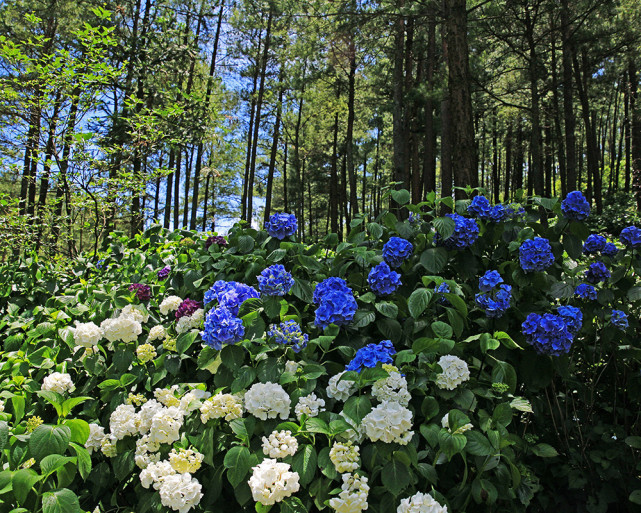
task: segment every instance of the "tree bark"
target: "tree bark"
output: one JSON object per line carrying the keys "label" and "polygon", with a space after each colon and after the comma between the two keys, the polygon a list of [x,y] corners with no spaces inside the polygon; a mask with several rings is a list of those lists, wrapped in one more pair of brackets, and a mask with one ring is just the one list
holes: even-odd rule
{"label": "tree bark", "polygon": [[572,63],[573,47],[571,33],[570,18],[568,4],[568,0],[561,0],[562,49],[563,85],[563,102],[565,133],[566,159],[566,189],[568,193],[577,189],[576,162],[576,141],[575,128],[576,124],[573,103],[573,82]]}
{"label": "tree bark", "polygon": [[273,183],[275,171],[279,140],[283,98],[284,92],[284,85],[281,83],[284,78],[284,70],[282,66],[279,73],[279,81],[281,84],[279,88],[278,98],[276,110],[276,117],[274,125],[268,172],[266,191],[266,199],[264,215],[264,223],[268,223],[272,207],[272,197]]}

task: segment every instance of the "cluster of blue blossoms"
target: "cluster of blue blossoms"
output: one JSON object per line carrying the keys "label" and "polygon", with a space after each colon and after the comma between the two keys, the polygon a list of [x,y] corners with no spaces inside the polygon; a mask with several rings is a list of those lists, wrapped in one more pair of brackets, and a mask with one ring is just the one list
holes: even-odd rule
{"label": "cluster of blue blossoms", "polygon": [[526,340],[539,354],[543,354],[557,356],[569,352],[575,335],[580,330],[582,323],[582,314],[579,308],[571,306],[562,306],[557,308],[558,315],[548,313],[541,315],[534,313],[530,313],[522,324],[522,333],[526,336]]}
{"label": "cluster of blue blossoms", "polygon": [[434,239],[436,243],[448,249],[464,249],[470,247],[477,240],[479,232],[479,227],[477,223],[474,219],[464,217],[455,213],[445,215],[450,218],[455,222],[455,227],[453,233],[446,239],[442,239],[439,233],[437,233]]}
{"label": "cluster of blue blossoms", "polygon": [[489,201],[485,196],[480,195],[473,198],[467,209],[468,213],[482,220],[488,220],[497,223],[504,222],[521,216],[525,214],[525,210],[521,207],[517,207],[513,205],[507,205],[499,204],[492,206]]}
{"label": "cluster of blue blossoms", "polygon": [[256,289],[243,283],[233,281],[227,282],[223,280],[219,280],[205,293],[203,303],[206,305],[213,301],[217,301],[218,306],[227,308],[234,316],[238,315],[240,305],[246,300],[252,298],[259,298],[260,296]]}
{"label": "cluster of blue blossoms", "polygon": [[393,360],[392,356],[397,353],[390,340],[384,340],[377,344],[371,343],[359,349],[353,359],[347,364],[346,369],[348,371],[355,371],[360,373],[363,368],[374,368],[379,362],[382,364],[393,364]]}
{"label": "cluster of blue blossoms", "polygon": [[635,226],[630,226],[623,229],[620,234],[620,241],[628,248],[636,248],[641,247],[641,229]]}
{"label": "cluster of blue blossoms", "polygon": [[321,282],[316,286],[313,297],[313,302],[319,306],[315,312],[315,324],[318,328],[323,329],[331,324],[342,326],[348,325],[353,319],[358,307],[352,291],[343,279],[331,277]]}
{"label": "cluster of blue blossoms", "polygon": [[200,333],[203,341],[209,346],[217,350],[221,350],[223,344],[233,344],[243,339],[245,331],[242,321],[227,308],[223,306],[219,306],[210,310],[206,316],[204,324],[204,331]]}
{"label": "cluster of blue blossoms", "polygon": [[497,271],[487,271],[479,280],[479,288],[482,292],[476,294],[475,300],[478,305],[485,310],[486,316],[490,318],[500,318],[507,310],[510,306],[512,297],[511,293],[512,287],[504,283],[503,279]]}
{"label": "cluster of blue blossoms", "polygon": [[383,258],[391,267],[400,267],[404,261],[410,257],[413,251],[413,245],[408,241],[399,237],[391,237],[384,245],[382,250]]}
{"label": "cluster of blue blossoms", "polygon": [[597,234],[591,234],[586,240],[583,246],[583,254],[594,254],[600,252],[605,256],[614,257],[618,252],[618,248],[612,243],[607,241],[605,237]]}
{"label": "cluster of blue blossoms", "polygon": [[294,214],[280,213],[271,215],[269,221],[265,223],[265,229],[269,235],[277,239],[281,240],[294,234],[297,229],[297,220]]}
{"label": "cluster of blue blossoms", "polygon": [[586,299],[593,300],[597,299],[597,292],[595,288],[591,285],[582,283],[577,286],[575,290],[575,294],[582,299]]}
{"label": "cluster of blue blossoms", "polygon": [[451,293],[451,290],[448,284],[443,282],[435,287],[434,291],[438,296],[438,303],[445,305],[450,304],[449,300],[443,295],[446,293]]}
{"label": "cluster of blue blossoms", "polygon": [[589,216],[591,208],[589,203],[582,193],[579,191],[571,191],[562,202],[561,207],[562,212],[565,218],[576,221],[583,221]]}
{"label": "cluster of blue blossoms", "polygon": [[586,273],[584,278],[590,283],[595,284],[604,281],[610,277],[611,273],[603,263],[599,261],[591,263]]}
{"label": "cluster of blue blossoms", "polygon": [[551,246],[547,239],[539,237],[533,239],[529,239],[523,242],[519,249],[519,255],[520,265],[524,272],[537,271],[543,271],[555,262]]}
{"label": "cluster of blue blossoms", "polygon": [[401,286],[400,274],[392,270],[386,262],[382,262],[371,269],[368,275],[368,283],[372,291],[378,296],[385,296],[391,294],[397,290]]}
{"label": "cluster of blue blossoms", "polygon": [[284,322],[277,326],[273,324],[268,332],[268,336],[273,337],[276,343],[291,346],[294,352],[297,353],[307,346],[309,336],[303,333],[301,328],[294,320],[290,320]]}
{"label": "cluster of blue blossoms", "polygon": [[619,310],[613,309],[611,314],[611,318],[610,320],[612,324],[620,330],[623,331],[629,327],[629,323],[627,315],[623,311]]}
{"label": "cluster of blue blossoms", "polygon": [[260,292],[267,296],[285,296],[291,289],[295,282],[291,274],[285,270],[284,266],[279,264],[275,264],[263,270],[260,275],[257,276]]}

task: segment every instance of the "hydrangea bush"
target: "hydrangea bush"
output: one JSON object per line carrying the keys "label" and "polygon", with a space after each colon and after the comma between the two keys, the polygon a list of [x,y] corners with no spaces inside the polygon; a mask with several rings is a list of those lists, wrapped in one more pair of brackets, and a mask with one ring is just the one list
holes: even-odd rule
{"label": "hydrangea bush", "polygon": [[[510,205],[493,205],[483,196],[455,203],[448,199],[407,206],[411,222],[386,211],[375,220],[353,219],[351,231],[342,242],[334,233],[312,246],[290,240],[298,225],[291,213],[272,216],[264,231],[237,226],[225,237],[184,231],[168,233],[156,225],[133,239],[116,234],[101,254],[55,267],[32,257],[0,267],[0,334],[3,340],[0,375],[0,510],[59,512],[318,512],[424,513],[506,511],[623,511],[641,502],[638,472],[641,429],[638,417],[641,355],[636,338],[641,298],[640,230],[632,225],[617,233],[591,233],[583,222],[590,215],[589,204],[576,190],[562,201],[537,198]],[[403,204],[407,196],[397,191],[391,196]],[[440,215],[443,205],[455,212]]]}

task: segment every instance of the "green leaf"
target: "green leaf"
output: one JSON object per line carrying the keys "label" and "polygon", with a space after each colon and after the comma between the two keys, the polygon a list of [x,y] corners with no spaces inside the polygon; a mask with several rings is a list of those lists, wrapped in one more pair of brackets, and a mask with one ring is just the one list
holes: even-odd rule
{"label": "green leaf", "polygon": [[236,393],[247,389],[253,382],[256,376],[256,371],[251,367],[243,366],[235,373],[236,377],[231,385],[231,393]]}
{"label": "green leaf", "polygon": [[115,379],[108,379],[98,384],[98,388],[102,390],[107,391],[114,390],[120,387],[121,385],[120,381]]}
{"label": "green leaf", "polygon": [[17,425],[20,421],[24,416],[25,408],[25,398],[19,395],[15,395],[11,397],[11,402],[13,407],[14,413],[14,420]]}
{"label": "green leaf", "polygon": [[351,323],[352,327],[356,329],[365,327],[375,321],[376,317],[375,311],[367,310],[363,310],[359,309],[355,314],[352,324]]}
{"label": "green leaf", "polygon": [[66,419],[62,424],[70,428],[71,432],[71,441],[81,445],[85,444],[89,436],[90,432],[90,428],[89,424],[85,421],[81,419]]}
{"label": "green leaf", "polygon": [[424,288],[419,288],[412,292],[408,300],[408,308],[411,316],[416,319],[423,313],[429,304],[433,293],[432,291]]}
{"label": "green leaf", "polygon": [[496,406],[493,412],[492,419],[498,424],[505,427],[511,423],[512,417],[512,409],[509,403],[501,403]]}
{"label": "green leaf", "polygon": [[558,453],[555,448],[548,444],[540,443],[531,448],[534,454],[540,457],[547,458],[558,456]]}
{"label": "green leaf", "polygon": [[462,452],[467,443],[467,439],[464,434],[454,434],[445,429],[441,429],[438,435],[438,439],[441,450],[447,455],[449,461],[456,454]]}
{"label": "green leaf", "polygon": [[227,345],[223,347],[220,354],[223,365],[232,371],[236,371],[243,365],[246,353],[242,346],[235,345]]}
{"label": "green leaf", "polygon": [[269,296],[263,299],[263,305],[266,315],[271,319],[275,319],[280,316],[281,304],[281,298],[277,296]]}
{"label": "green leaf", "polygon": [[394,319],[398,316],[398,308],[396,304],[389,302],[383,302],[379,303],[375,303],[375,309],[385,316]]}
{"label": "green leaf", "polygon": [[37,427],[33,432],[29,440],[29,449],[33,457],[37,460],[41,460],[46,456],[50,454],[63,454],[68,446],[71,439],[71,429],[67,426],[53,426],[44,424]]}
{"label": "green leaf", "polygon": [[307,509],[301,500],[297,497],[287,497],[281,502],[280,513],[308,513]]}
{"label": "green leaf", "polygon": [[42,502],[43,513],[80,513],[83,511],[80,507],[78,498],[74,492],[65,488],[48,492],[43,495]]}
{"label": "green leaf", "polygon": [[189,332],[183,333],[177,338],[176,343],[176,350],[178,354],[185,354],[186,352],[196,340],[199,334],[198,331],[190,330]]}
{"label": "green leaf", "polygon": [[343,412],[351,419],[360,424],[363,418],[373,409],[370,400],[366,396],[353,396],[346,401]]}
{"label": "green leaf", "polygon": [[62,456],[58,454],[50,454],[43,459],[40,463],[40,469],[42,474],[46,476],[54,472],[65,465],[68,462],[73,460],[73,458],[69,457]]}
{"label": "green leaf", "polygon": [[251,465],[250,458],[250,452],[246,447],[240,446],[233,446],[227,453],[224,458],[223,464],[227,470],[227,476],[230,483],[234,488],[243,481]]}
{"label": "green leaf", "polygon": [[519,411],[533,413],[532,407],[530,402],[526,399],[521,397],[515,397],[510,403],[510,407]]}
{"label": "green leaf", "polygon": [[451,339],[453,334],[452,327],[448,324],[441,321],[436,321],[431,324],[431,328],[437,337],[445,339]]}
{"label": "green leaf", "polygon": [[467,439],[466,452],[476,456],[490,456],[494,454],[495,450],[487,437],[477,430],[468,430],[464,435]]}
{"label": "green leaf", "polygon": [[73,442],[69,443],[76,453],[78,470],[82,479],[86,479],[90,473],[92,469],[92,462],[90,454],[86,448]]}
{"label": "green leaf", "polygon": [[62,404],[64,400],[63,396],[56,392],[49,390],[41,390],[37,392],[37,395],[43,398],[52,405],[53,405],[59,417],[64,417],[63,413]]}
{"label": "green leaf", "polygon": [[250,252],[254,248],[255,242],[252,236],[246,235],[239,236],[237,241],[238,247],[241,253],[246,254]]}
{"label": "green leaf", "polygon": [[629,289],[627,293],[627,296],[630,301],[637,301],[641,300],[641,287],[639,286],[634,286]]}
{"label": "green leaf", "polygon": [[118,481],[124,481],[131,473],[135,467],[135,455],[133,450],[129,450],[125,452],[120,454],[112,459],[112,464],[114,472],[114,475]]}
{"label": "green leaf", "polygon": [[292,469],[298,473],[300,477],[299,480],[301,485],[305,486],[313,480],[317,466],[317,454],[314,445],[306,444],[299,448],[297,452],[292,459]]}
{"label": "green leaf", "polygon": [[641,505],[641,489],[637,489],[632,492],[629,496],[629,501],[635,504],[637,504]]}
{"label": "green leaf", "polygon": [[398,496],[410,483],[411,476],[408,467],[402,462],[396,459],[394,459],[384,467],[381,474],[382,483],[394,496]]}
{"label": "green leaf", "polygon": [[71,411],[74,407],[79,405],[89,400],[93,399],[92,397],[83,396],[79,397],[73,397],[66,400],[62,403],[62,417],[66,417]]}
{"label": "green leaf", "polygon": [[317,417],[311,417],[313,418],[308,418],[305,424],[305,429],[310,432],[321,433],[325,434],[330,435],[332,434],[330,428],[326,422],[321,419]]}
{"label": "green leaf", "polygon": [[454,220],[449,217],[441,217],[433,219],[433,224],[436,230],[440,236],[443,240],[448,239],[454,232],[456,224]]}
{"label": "green leaf", "polygon": [[421,254],[420,261],[421,265],[429,272],[433,274],[437,274],[441,272],[447,263],[447,251],[443,248],[437,247],[439,248],[428,248]]}
{"label": "green leaf", "polygon": [[12,481],[13,492],[15,497],[19,504],[23,504],[26,500],[29,493],[33,487],[41,478],[33,469],[20,469],[13,474]]}
{"label": "green leaf", "polygon": [[2,451],[5,447],[7,443],[9,434],[9,427],[7,422],[5,421],[0,421],[0,451]]}
{"label": "green leaf", "polygon": [[629,436],[625,438],[625,443],[629,446],[636,449],[641,449],[641,437],[639,436]]}
{"label": "green leaf", "polygon": [[408,190],[404,189],[399,189],[401,190],[393,190],[391,191],[391,195],[395,202],[396,202],[401,205],[404,205],[410,202],[410,194]]}

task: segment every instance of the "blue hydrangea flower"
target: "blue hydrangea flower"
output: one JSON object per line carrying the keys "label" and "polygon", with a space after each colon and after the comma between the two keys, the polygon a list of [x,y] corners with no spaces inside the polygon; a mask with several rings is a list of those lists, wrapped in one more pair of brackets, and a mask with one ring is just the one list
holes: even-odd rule
{"label": "blue hydrangea flower", "polygon": [[415,214],[414,212],[410,212],[409,214],[409,218],[408,219],[410,224],[416,224],[420,223],[422,219],[420,214]]}
{"label": "blue hydrangea flower", "polygon": [[546,238],[536,237],[535,238],[524,241],[519,248],[519,258],[521,267],[525,272],[536,271],[543,271],[554,263],[554,258],[550,244]]}
{"label": "blue hydrangea flower", "polygon": [[344,279],[336,277],[330,277],[317,284],[314,290],[313,299],[313,303],[318,305],[326,294],[331,291],[338,291],[347,294],[352,294],[352,291],[349,287]]}
{"label": "blue hydrangea flower", "polygon": [[294,214],[281,213],[271,215],[269,221],[265,225],[265,229],[269,235],[280,240],[295,234],[297,227],[297,220]]}
{"label": "blue hydrangea flower", "polygon": [[501,204],[497,204],[490,210],[489,215],[489,219],[494,222],[497,223],[503,222],[511,218],[514,213],[514,210]]}
{"label": "blue hydrangea flower", "polygon": [[547,313],[542,316],[535,313],[530,313],[522,324],[522,333],[526,336],[526,340],[538,353],[542,354],[558,356],[564,353],[568,353],[571,347],[573,340],[573,336],[568,329],[565,319],[561,316]]}
{"label": "blue hydrangea flower", "polygon": [[585,279],[590,283],[595,284],[605,280],[611,276],[610,272],[602,262],[598,261],[591,264],[585,274]]}
{"label": "blue hydrangea flower", "polygon": [[490,217],[490,209],[491,207],[489,201],[485,196],[480,195],[474,197],[469,205],[468,204],[467,210],[469,214],[481,219],[486,220]]}
{"label": "blue hydrangea flower", "polygon": [[611,322],[614,326],[623,331],[629,327],[629,323],[627,315],[623,311],[619,310],[613,309],[611,315]]}
{"label": "blue hydrangea flower", "polygon": [[443,281],[440,285],[436,286],[434,290],[436,294],[438,294],[439,295],[438,302],[444,305],[450,304],[449,300],[443,295],[446,293],[451,293],[451,290],[448,284],[444,282]]}
{"label": "blue hydrangea flower", "polygon": [[315,324],[318,328],[323,329],[331,324],[339,326],[346,326],[352,321],[357,310],[358,306],[350,289],[346,292],[332,289],[323,294],[318,307],[315,312]]}
{"label": "blue hydrangea flower", "polygon": [[579,296],[580,298],[585,299],[595,300],[597,297],[597,293],[595,289],[592,285],[582,283],[576,287],[575,291],[575,295]]}
{"label": "blue hydrangea flower", "polygon": [[520,219],[526,215],[525,209],[518,204],[511,204],[505,207],[507,219]]}
{"label": "blue hydrangea flower", "polygon": [[582,313],[580,309],[576,307],[567,305],[569,306],[559,306],[557,309],[558,314],[564,319],[567,328],[570,333],[574,335],[581,329],[583,317]]}
{"label": "blue hydrangea flower", "polygon": [[240,282],[219,280],[205,293],[203,302],[204,306],[213,301],[217,301],[218,305],[228,308],[233,315],[237,315],[241,304],[246,300],[252,298],[259,298],[260,296],[258,292],[255,288]]}
{"label": "blue hydrangea flower", "polygon": [[382,251],[384,260],[392,267],[399,267],[406,259],[410,257],[413,251],[413,245],[408,241],[399,237],[391,237],[385,244]]}
{"label": "blue hydrangea flower", "polygon": [[291,274],[285,270],[284,266],[279,264],[275,264],[263,270],[260,275],[257,276],[260,292],[265,295],[270,296],[283,296],[289,292],[293,286],[295,282]]}
{"label": "blue hydrangea flower", "polygon": [[606,240],[603,236],[596,234],[591,234],[586,240],[583,246],[583,252],[586,254],[596,253],[602,251],[606,244]]}
{"label": "blue hydrangea flower", "polygon": [[378,296],[383,296],[391,294],[401,286],[400,274],[390,269],[389,265],[385,262],[382,262],[371,269],[368,275],[368,283],[372,291]]}
{"label": "blue hydrangea flower", "polygon": [[471,246],[478,239],[479,227],[477,223],[474,219],[466,218],[455,213],[450,214],[445,215],[455,221],[455,228],[453,233],[447,239],[443,240],[437,232],[434,240],[438,244],[448,249],[464,249]]}
{"label": "blue hydrangea flower", "polygon": [[272,325],[270,330],[268,332],[268,336],[273,337],[277,344],[290,345],[296,354],[306,347],[309,339],[308,335],[303,333],[301,327],[293,320],[282,322],[279,326]]}
{"label": "blue hydrangea flower", "polygon": [[505,284],[500,284],[498,289],[490,292],[476,294],[475,300],[478,305],[485,310],[486,316],[489,318],[500,318],[510,308],[512,296],[511,294],[512,286]]}
{"label": "blue hydrangea flower", "polygon": [[620,241],[628,248],[637,248],[641,246],[641,229],[635,226],[630,226],[623,229],[620,234]]}
{"label": "blue hydrangea flower", "polygon": [[577,221],[583,221],[589,216],[591,207],[588,201],[580,191],[571,191],[562,202],[561,209],[563,214],[567,219]]}
{"label": "blue hydrangea flower", "polygon": [[346,367],[346,370],[351,371],[355,371],[360,373],[362,369],[366,367],[371,368],[375,367],[379,362],[382,364],[393,364],[392,356],[397,353],[390,340],[384,340],[377,344],[373,343],[369,344],[358,350],[356,354]]}
{"label": "blue hydrangea flower", "polygon": [[245,331],[242,321],[231,313],[225,306],[211,309],[206,315],[204,325],[204,331],[201,332],[201,336],[204,342],[209,346],[217,350],[222,350],[222,344],[233,344],[243,339]]}
{"label": "blue hydrangea flower", "polygon": [[498,271],[492,270],[488,270],[479,280],[479,287],[480,291],[484,292],[488,292],[498,285],[504,282]]}
{"label": "blue hydrangea flower", "polygon": [[607,242],[601,251],[601,254],[604,256],[612,257],[616,256],[619,250],[616,246],[616,245],[610,242]]}

